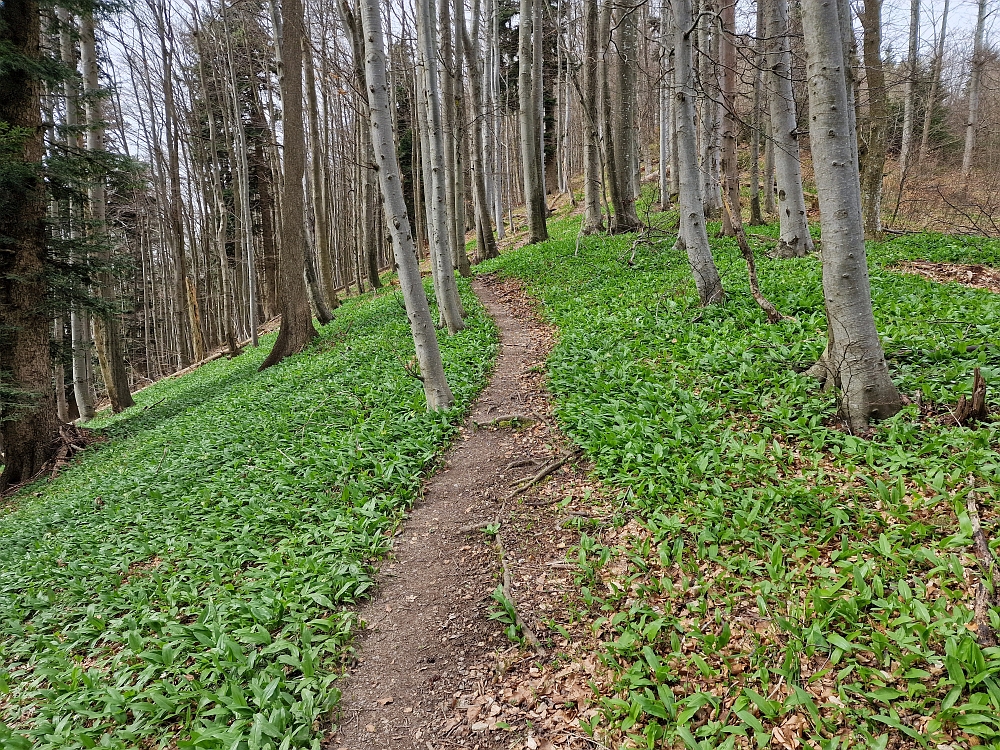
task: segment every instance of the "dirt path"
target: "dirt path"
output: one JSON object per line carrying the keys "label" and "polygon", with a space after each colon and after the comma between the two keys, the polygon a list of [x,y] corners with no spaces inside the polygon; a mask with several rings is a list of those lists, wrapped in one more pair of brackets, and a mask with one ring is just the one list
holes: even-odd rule
{"label": "dirt path", "polygon": [[[471,527],[486,521],[508,521],[512,480],[533,474],[561,450],[550,427],[550,410],[544,389],[543,364],[553,342],[552,332],[540,323],[514,284],[479,278],[472,285],[500,329],[502,347],[492,379],[476,403],[439,471],[425,483],[423,499],[415,505],[383,570],[377,597],[362,609],[362,617],[369,627],[358,644],[358,662],[345,681],[340,728],[326,746],[345,750],[456,747],[501,748],[518,742],[501,720],[515,709],[500,699],[505,657],[510,665],[534,656],[515,647],[488,613],[499,608],[490,596],[500,581],[498,546],[482,531]],[[538,420],[525,428],[507,423],[484,427],[501,415],[525,415]],[[547,534],[546,545],[565,550],[566,544]]]}

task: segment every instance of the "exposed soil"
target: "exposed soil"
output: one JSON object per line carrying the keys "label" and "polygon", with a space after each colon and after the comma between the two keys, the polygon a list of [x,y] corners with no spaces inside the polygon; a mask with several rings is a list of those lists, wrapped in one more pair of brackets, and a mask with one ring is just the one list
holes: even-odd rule
{"label": "exposed soil", "polygon": [[1000,269],[980,264],[965,264],[937,263],[920,260],[900,263],[891,269],[906,273],[916,274],[933,281],[940,283],[955,282],[971,288],[984,289],[994,293],[1000,293]]}
{"label": "exposed soil", "polygon": [[[587,682],[603,683],[602,670],[576,637],[572,644],[545,621],[574,628],[572,566],[565,554],[580,538],[572,523],[601,523],[601,491],[574,457],[517,496],[511,484],[535,474],[566,452],[565,440],[556,432],[544,383],[544,361],[554,342],[553,331],[543,324],[516,282],[480,276],[472,286],[500,328],[502,347],[493,378],[478,400],[436,474],[426,482],[422,500],[415,505],[382,572],[377,595],[360,613],[367,626],[357,645],[359,658],[345,680],[340,722],[325,742],[327,749],[410,748],[576,748],[601,746],[579,728],[578,719],[597,713],[589,704],[593,693]],[[512,642],[505,633],[506,624],[489,617],[501,608],[491,596],[502,580],[501,553],[507,565],[508,591],[528,629],[541,640],[540,650]],[[477,527],[487,523],[500,525],[495,537]]]}

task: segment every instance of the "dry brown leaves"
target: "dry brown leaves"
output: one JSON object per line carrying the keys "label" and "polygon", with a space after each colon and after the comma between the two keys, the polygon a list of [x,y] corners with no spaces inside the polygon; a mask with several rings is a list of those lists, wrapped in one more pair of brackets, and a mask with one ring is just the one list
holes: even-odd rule
{"label": "dry brown leaves", "polygon": [[892,267],[892,270],[918,275],[935,282],[942,283],[955,282],[971,288],[984,289],[994,293],[1000,293],[1000,269],[994,268],[980,264],[967,264],[937,263],[919,260],[900,263]]}

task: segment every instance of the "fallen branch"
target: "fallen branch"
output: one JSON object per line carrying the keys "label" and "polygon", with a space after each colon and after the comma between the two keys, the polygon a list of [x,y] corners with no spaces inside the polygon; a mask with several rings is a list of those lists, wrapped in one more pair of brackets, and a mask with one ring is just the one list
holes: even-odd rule
{"label": "fallen branch", "polygon": [[997,636],[990,622],[989,611],[995,600],[995,594],[991,591],[995,569],[995,561],[989,546],[989,541],[982,529],[976,497],[974,476],[970,475],[968,479],[970,485],[966,506],[972,528],[973,545],[980,569],[980,579],[976,588],[974,609],[977,628],[977,637],[981,647],[992,647],[998,645]]}
{"label": "fallen branch", "polygon": [[768,322],[772,324],[780,322],[788,317],[781,314],[777,309],[762,293],[760,289],[753,252],[748,242],[742,222],[742,218],[738,212],[733,211],[725,191],[721,191],[724,209],[736,234],[738,244],[747,266],[749,280],[752,296],[760,308],[765,312]]}
{"label": "fallen branch", "polygon": [[542,467],[535,475],[526,478],[514,483],[514,491],[508,496],[508,500],[512,499],[544,479],[569,461],[577,457],[582,453],[582,449],[578,448],[566,453]]}
{"label": "fallen branch", "polygon": [[507,562],[501,534],[497,533],[496,538],[502,569],[502,586],[503,594],[513,607],[516,626],[520,629],[525,639],[540,656],[545,656],[545,651],[537,637],[520,615],[512,593],[512,578]]}

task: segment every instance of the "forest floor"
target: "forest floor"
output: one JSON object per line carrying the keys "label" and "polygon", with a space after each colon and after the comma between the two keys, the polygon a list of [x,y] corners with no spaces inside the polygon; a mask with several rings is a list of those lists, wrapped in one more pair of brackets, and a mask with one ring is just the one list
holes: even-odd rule
{"label": "forest floor", "polygon": [[[537,747],[577,747],[575,715],[562,705],[569,699],[586,705],[590,694],[583,672],[561,675],[557,685],[531,648],[524,652],[504,634],[508,627],[517,639],[517,617],[533,632],[545,618],[547,596],[569,589],[565,550],[577,542],[578,534],[559,526],[567,518],[591,518],[594,506],[594,484],[556,427],[545,385],[544,364],[554,341],[552,328],[543,324],[516,280],[498,281],[493,276],[479,276],[472,285],[500,331],[501,350],[493,375],[412,511],[380,576],[378,595],[360,610],[366,628],[356,644],[358,661],[349,671],[340,710],[340,726],[326,747],[359,750],[370,748],[505,748],[530,742]],[[535,484],[515,494],[516,488],[547,470],[544,492]]]}

